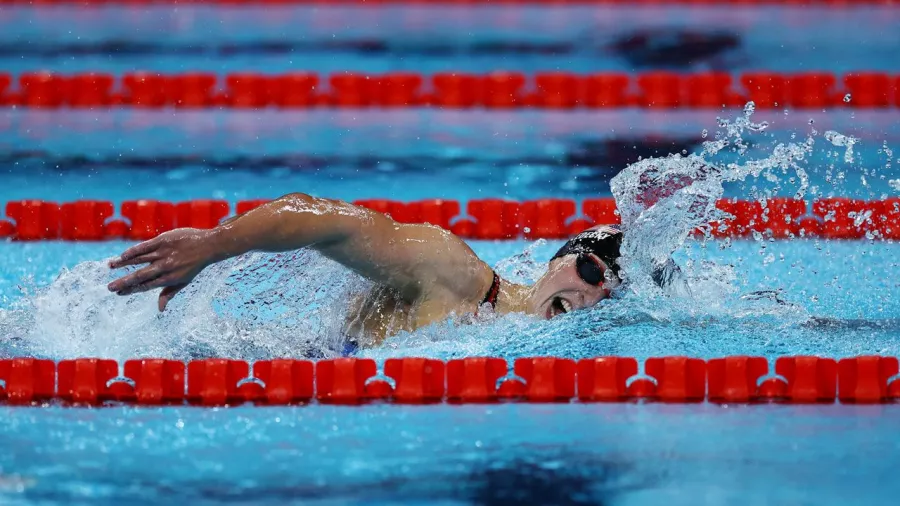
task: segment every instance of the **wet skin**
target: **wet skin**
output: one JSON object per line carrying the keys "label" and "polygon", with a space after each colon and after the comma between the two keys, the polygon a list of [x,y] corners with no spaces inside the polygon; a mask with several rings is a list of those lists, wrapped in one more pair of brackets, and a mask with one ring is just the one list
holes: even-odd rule
{"label": "wet skin", "polygon": [[[110,283],[108,289],[122,296],[160,289],[158,305],[160,311],[206,267],[220,261],[251,251],[281,252],[303,248],[311,248],[369,279],[393,295],[374,305],[367,315],[362,315],[360,330],[370,338],[362,341],[374,344],[399,330],[413,330],[444,319],[453,314],[460,315],[475,313],[493,281],[493,270],[476,256],[464,241],[444,229],[428,225],[399,224],[383,214],[340,201],[318,198],[299,193],[287,195],[227,221],[212,230],[178,229],[132,247],[110,262],[111,269],[141,266]],[[494,312],[499,313],[526,313],[549,319],[563,313],[591,306],[608,296],[615,283],[613,279],[601,286],[590,285],[581,279],[576,268],[576,257],[572,255],[551,261],[547,273],[531,286],[502,281]],[[383,316],[386,312],[402,314],[402,326]],[[604,271],[607,266],[597,259]]]}

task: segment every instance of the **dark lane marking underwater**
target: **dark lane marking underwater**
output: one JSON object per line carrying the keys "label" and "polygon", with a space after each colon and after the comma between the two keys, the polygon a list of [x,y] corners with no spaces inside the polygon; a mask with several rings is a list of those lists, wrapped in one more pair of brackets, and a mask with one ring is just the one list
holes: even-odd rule
{"label": "dark lane marking underwater", "polygon": [[570,143],[560,155],[514,157],[485,159],[480,157],[452,155],[440,156],[355,156],[277,155],[245,156],[234,155],[214,156],[207,154],[149,156],[143,155],[117,156],[62,156],[41,150],[11,150],[0,154],[0,165],[42,165],[59,170],[95,169],[98,165],[137,168],[178,168],[188,165],[202,165],[212,168],[234,168],[249,169],[290,168],[301,170],[314,170],[341,164],[349,164],[376,170],[380,164],[390,163],[396,171],[416,171],[424,169],[438,169],[478,163],[488,164],[495,167],[527,165],[549,165],[564,168],[590,168],[598,170],[597,176],[610,177],[623,167],[642,159],[695,150],[702,143],[700,138],[671,138],[661,136],[649,138],[589,140]]}
{"label": "dark lane marking underwater", "polygon": [[297,54],[334,53],[372,55],[437,57],[446,56],[569,56],[583,54],[621,58],[637,67],[687,68],[704,61],[711,61],[726,52],[742,46],[739,34],[725,32],[676,29],[638,30],[621,35],[612,40],[602,40],[592,31],[571,40],[553,41],[506,40],[466,41],[421,41],[407,42],[374,38],[309,41],[257,41],[208,43],[172,42],[168,43],[115,40],[58,43],[34,41],[7,43],[0,43],[0,58],[47,58],[89,56],[123,57],[146,56],[208,56],[225,57],[248,56],[275,56]]}

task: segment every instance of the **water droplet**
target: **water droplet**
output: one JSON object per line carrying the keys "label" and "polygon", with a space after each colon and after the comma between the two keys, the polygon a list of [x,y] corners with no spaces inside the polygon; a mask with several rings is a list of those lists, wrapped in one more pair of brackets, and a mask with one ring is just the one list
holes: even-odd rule
{"label": "water droplet", "polygon": [[755,103],[752,101],[750,101],[745,104],[744,109],[744,115],[747,117],[751,116],[755,111]]}
{"label": "water droplet", "polygon": [[852,94],[848,93],[843,97],[843,101],[848,104],[851,100],[851,95]]}
{"label": "water droplet", "polygon": [[708,131],[707,129],[703,129],[701,133],[702,138],[706,139],[708,135]]}

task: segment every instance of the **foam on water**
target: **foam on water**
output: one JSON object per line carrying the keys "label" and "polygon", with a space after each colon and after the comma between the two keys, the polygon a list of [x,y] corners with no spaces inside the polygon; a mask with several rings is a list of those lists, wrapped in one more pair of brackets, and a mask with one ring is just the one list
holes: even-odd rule
{"label": "foam on water", "polygon": [[[735,120],[720,119],[717,133],[698,151],[642,160],[623,169],[611,182],[625,232],[621,262],[627,284],[592,310],[575,312],[546,322],[524,315],[482,315],[474,325],[462,324],[458,317],[389,338],[383,346],[359,352],[375,358],[416,355],[445,358],[472,355],[522,356],[551,354],[564,356],[681,354],[703,356],[743,353],[771,355],[788,352],[847,354],[863,352],[899,352],[900,347],[886,335],[898,330],[890,325],[861,327],[815,319],[791,293],[747,293],[738,281],[743,277],[735,265],[709,258],[706,239],[692,240],[694,231],[724,216],[714,207],[729,182],[764,180],[766,191],[754,184],[749,195],[765,204],[766,197],[788,192],[802,198],[808,190],[805,162],[817,143],[814,129],[800,142],[773,142],[766,157],[748,156],[748,136],[765,137],[768,123],[752,121],[753,103]],[[342,333],[350,298],[370,288],[372,284],[312,251],[273,255],[253,253],[209,267],[160,314],[156,312],[156,293],[119,297],[105,290],[113,276],[104,262],[86,262],[64,271],[49,286],[28,288],[9,310],[0,310],[0,335],[18,338],[0,345],[0,355],[32,354],[51,357],[104,356],[115,358],[154,356],[181,358],[224,356],[253,359],[280,356],[330,357],[339,354],[345,338]],[[504,280],[533,283],[546,270],[545,241],[538,241],[495,265]],[[825,137],[832,145],[845,148],[844,163],[852,163],[855,138],[828,131]],[[765,264],[776,261],[768,243],[757,236],[756,247]],[[652,281],[652,272],[666,267],[670,281],[662,288]],[[729,249],[729,240],[708,244]],[[673,255],[682,268],[671,268]],[[829,329],[844,333],[837,340]]]}
{"label": "foam on water", "polygon": [[225,356],[255,358],[279,356],[334,356],[344,340],[340,333],[349,294],[364,290],[368,283],[335,263],[313,252],[301,251],[276,255],[252,253],[214,265],[206,269],[172,303],[165,313],[157,313],[156,292],[120,297],[110,293],[104,286],[118,274],[109,270],[106,261],[85,262],[62,272],[50,286],[35,289],[16,302],[11,310],[0,311],[0,335],[19,336],[33,353],[54,357],[105,356],[116,358],[151,356],[186,358],[201,356]]}

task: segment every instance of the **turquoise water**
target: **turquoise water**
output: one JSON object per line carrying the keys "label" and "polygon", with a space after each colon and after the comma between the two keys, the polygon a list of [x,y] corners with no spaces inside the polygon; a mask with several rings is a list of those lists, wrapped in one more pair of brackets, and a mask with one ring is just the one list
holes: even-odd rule
{"label": "turquoise water", "polygon": [[[544,322],[518,315],[472,326],[437,324],[417,332],[395,336],[382,348],[362,352],[366,357],[429,356],[444,358],[472,355],[518,356],[551,355],[586,357],[609,354],[631,356],[689,355],[707,358],[738,354],[764,355],[815,354],[839,357],[866,354],[900,355],[900,303],[897,280],[889,274],[898,270],[900,245],[883,243],[798,241],[766,243],[736,241],[728,247],[723,242],[694,243],[676,256],[692,279],[693,294],[687,298],[645,298],[626,293],[591,310]],[[101,356],[123,359],[138,356],[162,356],[186,359],[201,356],[235,356],[249,359],[310,354],[310,338],[328,349],[338,333],[347,295],[358,286],[339,266],[313,256],[285,257],[262,278],[285,279],[291,286],[274,295],[264,291],[265,284],[239,280],[236,266],[261,264],[271,257],[265,255],[201,275],[197,289],[174,303],[173,310],[159,317],[154,293],[121,299],[104,291],[111,273],[100,263],[79,264],[111,257],[124,249],[125,243],[81,244],[0,244],[7,266],[0,283],[0,327],[6,335],[19,338],[0,346],[0,355],[36,354],[53,358]],[[552,241],[533,246],[520,242],[472,242],[475,251],[506,278],[527,282],[560,245]],[[264,300],[283,310],[287,316],[242,324],[248,300]],[[751,296],[756,291],[777,291],[771,298]],[[332,286],[322,289],[319,275]],[[316,302],[308,300],[315,286]],[[60,267],[75,268],[60,275]]]}
{"label": "turquoise water", "polygon": [[324,73],[349,70],[375,72],[407,70],[429,73],[449,70],[483,72],[499,69],[529,71],[553,70],[630,72],[662,68],[697,71],[716,70],[792,72],[818,70],[841,72],[864,69],[896,72],[898,11],[892,6],[862,6],[851,9],[809,6],[631,6],[602,4],[598,6],[527,6],[415,5],[359,7],[266,5],[265,9],[222,6],[93,6],[89,10],[64,6],[52,8],[6,7],[0,14],[0,67],[15,72],[50,69],[65,72],[102,71],[119,73],[136,69],[172,72],[202,70],[220,73],[239,70],[274,72],[309,70]]}
{"label": "turquoise water", "polygon": [[839,407],[806,406],[614,405],[551,406],[529,405],[411,407],[407,406],[202,409],[191,408],[29,409],[0,408],[0,467],[5,475],[0,483],[0,499],[6,504],[424,504],[505,504],[516,503],[608,505],[685,504],[894,504],[899,491],[894,475],[898,446],[895,429],[900,410],[895,406]]}
{"label": "turquoise water", "polygon": [[[896,466],[898,406],[760,406],[591,404],[587,405],[405,406],[263,408],[0,408],[0,502],[7,504],[398,504],[507,504],[514,501],[550,504],[847,504],[893,504],[899,491],[890,476]],[[688,305],[662,300],[625,299],[545,324],[513,317],[466,328],[438,327],[390,340],[383,349],[362,352],[373,357],[424,355],[442,357],[487,354],[509,357],[550,354],[577,357],[612,353],[636,356],[683,354],[706,357],[743,353],[773,356],[806,353],[840,356],[875,353],[899,355],[897,281],[887,274],[897,269],[898,244],[796,241],[759,244],[745,240],[720,250],[721,243],[689,248],[679,260],[707,258],[736,265],[735,294],[703,295]],[[0,345],[0,355],[109,356],[165,355],[186,358],[197,351],[171,345],[203,337],[203,328],[186,327],[177,307],[171,325],[159,326],[151,296],[112,306],[102,287],[75,284],[76,292],[55,291],[61,298],[36,310],[32,335]],[[15,286],[30,276],[38,286],[60,287],[59,268],[114,255],[125,243],[81,244],[0,244],[6,268],[0,282],[4,308],[22,301]],[[527,248],[524,242],[473,243],[476,252],[511,277],[528,269],[528,260],[502,262]],[[237,332],[206,341],[222,355],[255,358],[271,355],[271,349],[232,342],[246,335]],[[742,303],[736,294],[777,287],[796,308],[764,302]],[[289,344],[296,338],[288,327],[272,326],[265,331]],[[854,321],[809,327],[809,314]],[[547,243],[528,250],[541,261],[558,244]],[[17,314],[0,309],[0,329],[8,329]],[[115,319],[111,325],[82,317],[109,311]],[[149,326],[155,330],[129,336],[132,330]],[[147,337],[160,339],[148,349]]]}
{"label": "turquoise water", "polygon": [[[631,162],[681,152],[697,152],[717,131],[717,118],[732,119],[741,115],[741,110],[512,111],[353,110],[273,111],[51,111],[0,109],[0,178],[0,202],[30,198],[64,201],[86,198],[116,201],[144,198],[179,201],[196,198],[249,199],[279,196],[290,190],[337,198],[387,198],[407,200],[438,197],[464,200],[492,197],[526,200],[550,196],[584,198],[610,194],[609,178]],[[758,111],[752,118],[770,123],[765,133],[745,132],[748,159],[770,156],[774,144],[812,138],[815,147],[803,163],[812,185],[805,197],[844,196],[873,199],[896,194],[889,181],[897,178],[893,152],[883,148],[900,145],[900,127],[895,110],[800,110]],[[854,163],[844,163],[844,149],[830,145],[823,134],[831,129],[856,138]],[[748,183],[726,185],[728,195],[744,197],[773,185],[761,178]],[[784,185],[776,194],[792,195],[797,185]],[[724,152],[721,159],[740,159]]]}
{"label": "turquoise water", "polygon": [[[604,405],[396,406],[196,409],[186,407],[77,409],[0,407],[0,504],[513,504],[896,504],[897,406]],[[0,111],[0,202],[26,198],[66,201],[87,197],[107,200],[220,198],[234,201],[300,191],[333,198],[584,198],[610,194],[609,177],[642,158],[700,150],[702,141],[714,139],[719,117],[734,119],[741,111],[327,111],[47,111],[4,109]],[[150,7],[46,8],[15,7],[0,9],[0,70],[16,73],[29,70],[126,72],[132,70],[286,71],[493,70],[643,71],[658,68],[692,71],[896,70],[897,8],[570,7],[554,8],[395,7],[372,9],[315,7],[239,8],[154,6]],[[611,354],[644,357],[677,354],[696,356],[817,354],[839,357],[867,354],[900,355],[900,300],[896,276],[900,245],[884,242],[765,241],[688,242],[674,254],[689,279],[690,295],[621,294],[593,309],[542,322],[518,314],[461,327],[450,321],[389,339],[384,347],[359,352],[372,358],[419,355],[447,358],[473,355],[582,357]],[[105,292],[111,274],[102,263],[129,243],[1,243],[0,248],[0,357],[238,357],[248,359],[335,353],[347,295],[367,285],[332,263],[310,254],[249,255],[207,271],[160,316],[152,293],[123,299]],[[896,110],[758,111],[752,120],[770,122],[765,134],[747,132],[745,154],[722,152],[724,162],[769,157],[776,143],[812,139],[814,147],[801,164],[810,177],[806,198],[835,195],[871,199],[898,194],[892,148],[900,141]],[[527,283],[538,276],[559,242],[472,242],[473,250],[506,278]],[[757,178],[725,185],[726,194],[749,199],[770,192],[790,196],[799,188],[793,174],[777,174],[778,181]],[[859,138],[852,161],[823,137],[829,129]],[[250,300],[269,302],[271,310],[261,315]],[[270,267],[241,274],[272,259]]]}

